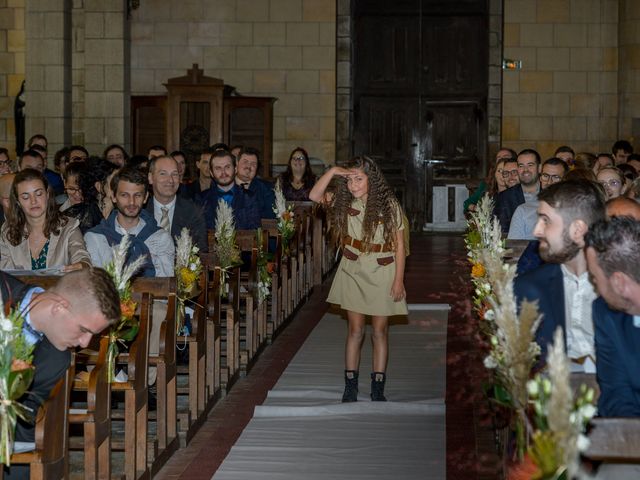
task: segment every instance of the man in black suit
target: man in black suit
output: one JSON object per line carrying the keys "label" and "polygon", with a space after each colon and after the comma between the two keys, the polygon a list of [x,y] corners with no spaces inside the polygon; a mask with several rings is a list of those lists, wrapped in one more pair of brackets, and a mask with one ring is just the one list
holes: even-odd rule
{"label": "man in black suit", "polygon": [[250,147],[244,147],[238,152],[236,175],[235,179],[236,183],[254,194],[259,205],[261,218],[274,219],[275,215],[273,208],[275,201],[274,187],[272,183],[262,179],[257,176],[257,172],[260,165],[259,155],[259,151]]}
{"label": "man in black suit", "polygon": [[[534,236],[540,241],[539,250],[540,256],[547,263],[516,278],[514,289],[518,304],[524,299],[538,302],[539,311],[543,317],[535,339],[541,348],[540,364],[545,364],[548,344],[552,342],[555,330],[559,325],[564,331],[568,356],[577,363],[584,366],[583,371],[589,373],[589,366],[594,366],[593,325],[591,314],[591,305],[596,296],[589,279],[584,251],[584,236],[592,224],[605,218],[604,198],[601,190],[597,184],[583,180],[570,180],[552,185],[539,193],[538,220],[534,228]],[[580,371],[580,367],[574,365],[574,370]]]}
{"label": "man in black suit", "polygon": [[203,252],[208,252],[206,225],[201,207],[189,200],[177,195],[180,184],[180,177],[178,165],[175,159],[169,156],[162,156],[151,159],[149,169],[149,182],[153,190],[153,196],[147,203],[146,208],[149,213],[153,215],[160,227],[167,229],[174,240],[181,232],[184,227],[188,228],[194,244]]}
{"label": "man in black suit", "polygon": [[[96,268],[86,268],[81,270],[70,272],[61,278],[55,286],[46,291],[41,288],[25,284],[10,275],[0,272],[0,288],[3,300],[24,313],[23,333],[27,342],[36,345],[33,352],[34,378],[27,394],[21,399],[21,403],[32,409],[33,415],[37,413],[39,407],[48,397],[54,386],[64,374],[70,363],[70,348],[87,346],[93,335],[98,334],[120,318],[120,301],[118,293],[110,277],[104,270]],[[35,430],[33,425],[19,420],[16,431],[16,441],[33,442]],[[28,478],[28,467],[14,466],[5,470],[5,478]]]}
{"label": "man in black suit", "polygon": [[501,192],[497,195],[494,211],[501,225],[502,232],[506,234],[509,230],[511,219],[517,207],[526,202],[535,201],[537,195],[540,189],[539,176],[541,165],[541,158],[538,152],[532,149],[525,149],[518,154],[517,161],[518,176],[520,183]]}

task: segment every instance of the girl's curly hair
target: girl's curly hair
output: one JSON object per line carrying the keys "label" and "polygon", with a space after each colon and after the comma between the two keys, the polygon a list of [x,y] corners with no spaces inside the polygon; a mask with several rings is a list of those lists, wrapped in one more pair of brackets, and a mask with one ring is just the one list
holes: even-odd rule
{"label": "girl's curly hair", "polygon": [[[361,235],[364,248],[373,244],[374,237],[379,225],[383,226],[384,243],[395,249],[396,233],[402,226],[397,224],[399,203],[394,193],[391,189],[378,166],[369,156],[358,156],[348,163],[344,168],[362,170],[368,178],[368,191]],[[332,230],[332,238],[339,246],[344,238],[348,233],[348,212],[354,199],[347,187],[347,179],[341,176],[332,179],[336,182],[333,186],[333,200],[331,206],[328,210],[328,220]]]}

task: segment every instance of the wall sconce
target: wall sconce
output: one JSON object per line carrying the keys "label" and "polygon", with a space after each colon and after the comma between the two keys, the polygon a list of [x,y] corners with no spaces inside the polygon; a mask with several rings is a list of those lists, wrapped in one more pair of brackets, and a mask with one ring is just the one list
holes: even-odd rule
{"label": "wall sconce", "polygon": [[520,70],[522,67],[522,61],[520,60],[507,59],[503,59],[502,64],[502,69],[505,70]]}

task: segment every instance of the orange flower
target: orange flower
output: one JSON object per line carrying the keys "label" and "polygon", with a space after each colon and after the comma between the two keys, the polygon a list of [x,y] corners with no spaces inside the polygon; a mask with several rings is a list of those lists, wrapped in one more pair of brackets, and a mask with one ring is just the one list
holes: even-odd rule
{"label": "orange flower", "polygon": [[13,372],[25,370],[31,368],[31,364],[23,360],[14,358],[12,361],[11,368],[10,367],[11,372]]}
{"label": "orange flower", "polygon": [[292,219],[292,215],[291,212],[287,211],[285,211],[284,213],[283,211],[282,218],[283,220],[288,221]]}
{"label": "orange flower", "polygon": [[475,263],[472,268],[472,272],[471,273],[473,277],[477,278],[484,277],[486,273],[485,268],[481,263]]}
{"label": "orange flower", "polygon": [[272,273],[274,273],[275,269],[275,263],[273,262],[268,262],[266,268],[267,266],[267,272],[271,274]]}
{"label": "orange flower", "polygon": [[121,306],[121,313],[124,318],[130,318],[134,316],[136,308],[136,303],[132,300],[130,299],[125,301],[121,301],[120,308]]}
{"label": "orange flower", "polygon": [[539,469],[534,462],[531,456],[527,453],[524,457],[522,462],[514,466],[509,469],[508,480],[530,480],[538,477],[540,473]]}

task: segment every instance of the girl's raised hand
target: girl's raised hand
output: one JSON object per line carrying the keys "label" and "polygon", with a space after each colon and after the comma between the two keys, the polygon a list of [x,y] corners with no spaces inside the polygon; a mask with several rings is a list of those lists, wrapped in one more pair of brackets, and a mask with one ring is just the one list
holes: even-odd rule
{"label": "girl's raised hand", "polygon": [[334,176],[335,175],[346,177],[354,174],[353,170],[344,168],[343,167],[335,166],[337,167],[332,167]]}
{"label": "girl's raised hand", "polygon": [[390,294],[394,301],[394,302],[398,302],[403,300],[405,298],[406,294],[403,282],[402,281],[398,282],[394,281],[391,289]]}

